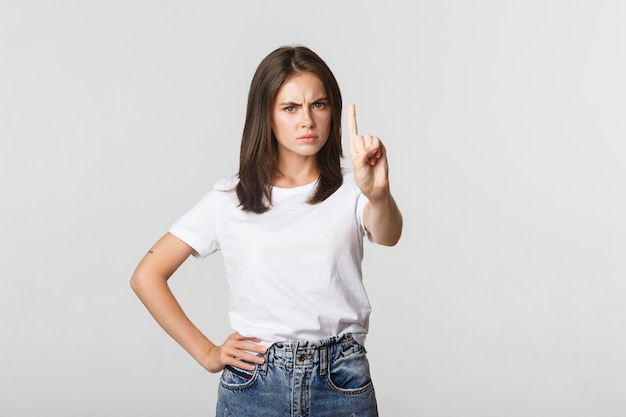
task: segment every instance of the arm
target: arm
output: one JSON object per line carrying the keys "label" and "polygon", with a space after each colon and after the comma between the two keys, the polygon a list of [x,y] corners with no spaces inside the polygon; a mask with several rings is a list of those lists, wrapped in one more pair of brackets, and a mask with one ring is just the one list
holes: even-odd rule
{"label": "arm", "polygon": [[388,162],[385,148],[378,137],[369,135],[358,135],[355,106],[352,102],[349,106],[348,122],[350,137],[350,147],[356,184],[369,200],[364,211],[364,226],[375,242],[383,245],[392,246],[397,243],[401,235],[403,222],[401,213],[391,194],[388,177]]}
{"label": "arm", "polygon": [[364,209],[364,225],[367,231],[371,234],[372,238],[376,243],[388,246],[394,246],[399,240],[401,235],[403,222],[401,213],[390,193],[386,197],[380,200],[372,201],[371,199]]}
{"label": "arm", "polygon": [[260,340],[253,338],[245,338],[236,333],[230,335],[223,345],[218,346],[211,342],[190,320],[186,315],[171,291],[167,281],[178,268],[189,256],[194,251],[191,247],[168,232],[151,248],[138,265],[131,278],[131,287],[161,327],[197,361],[206,369],[211,372],[218,372],[228,365],[232,365],[240,368],[252,370],[254,366],[244,362],[263,363],[263,358],[245,351],[265,353],[265,348],[257,344]]}

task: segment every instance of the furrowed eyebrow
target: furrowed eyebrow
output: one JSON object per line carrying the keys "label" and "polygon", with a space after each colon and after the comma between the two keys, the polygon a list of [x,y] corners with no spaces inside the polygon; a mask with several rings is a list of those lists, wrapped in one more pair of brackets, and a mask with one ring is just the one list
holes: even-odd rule
{"label": "furrowed eyebrow", "polygon": [[[301,106],[302,104],[303,103],[298,103],[291,101],[287,102],[285,102],[279,103],[279,106]],[[328,101],[327,97],[321,97],[311,101],[311,103],[325,102],[329,102]]]}

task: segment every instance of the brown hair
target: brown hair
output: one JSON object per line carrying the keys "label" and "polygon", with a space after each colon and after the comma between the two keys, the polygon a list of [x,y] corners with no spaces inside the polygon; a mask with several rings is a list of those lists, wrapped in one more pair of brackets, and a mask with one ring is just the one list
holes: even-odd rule
{"label": "brown hair", "polygon": [[265,57],[259,65],[252,79],[248,99],[246,117],[243,132],[240,153],[239,180],[236,190],[241,208],[261,214],[271,207],[271,193],[277,153],[277,142],[271,127],[270,109],[280,88],[287,79],[297,73],[310,72],[321,80],[325,88],[332,117],[330,134],[326,143],[317,154],[317,162],[321,173],[314,193],[307,202],[311,204],[321,202],[334,193],[342,184],[341,158],[343,157],[341,142],[341,122],[342,100],[339,86],[333,74],[327,65],[316,53],[304,46],[284,46],[275,50]]}

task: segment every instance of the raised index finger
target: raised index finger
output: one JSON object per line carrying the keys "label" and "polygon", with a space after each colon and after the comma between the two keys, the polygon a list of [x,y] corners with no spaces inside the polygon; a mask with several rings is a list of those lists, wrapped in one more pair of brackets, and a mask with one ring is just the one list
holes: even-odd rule
{"label": "raised index finger", "polygon": [[354,103],[350,103],[348,109],[348,128],[350,137],[352,138],[358,135],[358,132],[356,118],[356,110],[355,105]]}

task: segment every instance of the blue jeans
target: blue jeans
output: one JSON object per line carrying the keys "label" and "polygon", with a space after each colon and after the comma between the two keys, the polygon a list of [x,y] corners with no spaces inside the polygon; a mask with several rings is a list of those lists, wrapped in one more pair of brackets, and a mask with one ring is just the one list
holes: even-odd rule
{"label": "blue jeans", "polygon": [[256,366],[254,372],[228,366],[223,371],[218,390],[217,417],[378,417],[376,400],[365,349],[348,334],[319,341],[301,341],[289,343],[276,343],[269,348],[265,355],[265,364]]}

